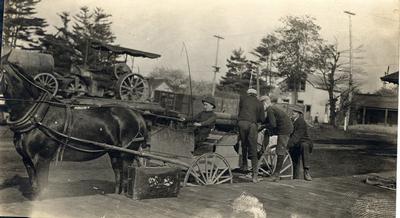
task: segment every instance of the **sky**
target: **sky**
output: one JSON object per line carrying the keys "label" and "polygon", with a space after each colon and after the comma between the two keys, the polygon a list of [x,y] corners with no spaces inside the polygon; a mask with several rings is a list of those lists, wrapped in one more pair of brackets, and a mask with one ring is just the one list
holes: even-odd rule
{"label": "sky", "polygon": [[316,24],[321,27],[320,35],[329,43],[338,42],[339,50],[345,50],[349,48],[349,16],[342,11],[347,10],[356,14],[352,19],[353,48],[363,45],[362,52],[353,55],[361,58],[354,61],[355,67],[362,67],[366,74],[357,78],[362,84],[361,88],[365,92],[373,92],[382,86],[380,79],[389,66],[389,72],[397,71],[399,67],[399,0],[248,0],[149,0],[42,0],[37,6],[38,16],[46,19],[49,25],[48,32],[55,32],[54,26],[58,26],[62,23],[56,14],[65,11],[75,15],[81,6],[87,6],[92,9],[99,7],[112,15],[111,20],[113,24],[112,29],[116,37],[115,43],[122,46],[155,53],[163,55],[158,59],[135,59],[135,70],[146,75],[156,67],[163,67],[173,69],[180,69],[187,73],[187,66],[186,57],[182,50],[184,42],[188,52],[192,79],[197,80],[212,81],[213,75],[212,67],[216,61],[217,40],[213,35],[219,35],[225,38],[220,41],[218,56],[218,65],[222,68],[216,79],[218,79],[226,72],[226,61],[235,49],[242,48],[249,59],[256,59],[250,53],[258,45],[262,37],[272,33],[282,25],[280,18],[290,15],[299,16],[308,15],[316,18]]}

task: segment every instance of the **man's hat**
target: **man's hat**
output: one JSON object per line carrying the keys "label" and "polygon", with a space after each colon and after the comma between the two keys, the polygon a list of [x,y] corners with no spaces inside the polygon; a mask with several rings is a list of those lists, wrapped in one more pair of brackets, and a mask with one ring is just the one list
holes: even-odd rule
{"label": "man's hat", "polygon": [[213,97],[209,96],[208,96],[203,99],[202,100],[203,103],[206,102],[214,106],[213,107],[214,109],[216,106],[215,99]]}
{"label": "man's hat", "polygon": [[293,111],[298,113],[302,114],[305,112],[299,107],[301,106],[294,106],[292,109]]}
{"label": "man's hat", "polygon": [[257,95],[257,90],[253,89],[254,88],[250,88],[247,90],[247,94],[252,94]]}

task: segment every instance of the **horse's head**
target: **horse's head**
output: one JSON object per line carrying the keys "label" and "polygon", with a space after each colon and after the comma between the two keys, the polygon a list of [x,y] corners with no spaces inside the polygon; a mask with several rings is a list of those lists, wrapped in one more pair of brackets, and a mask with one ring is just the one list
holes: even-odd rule
{"label": "horse's head", "polygon": [[6,105],[10,111],[10,116],[11,120],[16,120],[24,114],[35,103],[32,101],[38,99],[41,93],[39,88],[33,82],[33,78],[26,73],[25,73],[23,69],[17,65],[8,62],[7,59],[9,55],[6,55],[1,57],[0,79],[1,91],[5,99]]}

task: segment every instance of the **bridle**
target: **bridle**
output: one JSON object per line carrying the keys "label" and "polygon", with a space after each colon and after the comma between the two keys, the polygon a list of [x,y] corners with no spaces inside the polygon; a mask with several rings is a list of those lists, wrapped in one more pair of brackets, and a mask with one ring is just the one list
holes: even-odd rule
{"label": "bridle", "polygon": [[[25,113],[21,117],[16,120],[11,120],[10,117],[7,119],[7,123],[12,131],[19,133],[23,133],[27,132],[31,130],[35,127],[34,121],[43,118],[47,112],[49,104],[44,104],[42,103],[48,101],[52,99],[51,93],[39,86],[29,79],[13,66],[9,64],[2,64],[2,70],[9,72],[15,73],[18,77],[22,79],[26,82],[42,91],[38,99],[34,100],[11,99],[5,98],[3,99],[10,101],[24,101],[33,103]],[[3,83],[2,87],[7,86],[6,81],[2,81],[4,79],[4,73],[3,71],[0,77],[2,82]],[[31,91],[30,93],[32,96],[33,94]]]}

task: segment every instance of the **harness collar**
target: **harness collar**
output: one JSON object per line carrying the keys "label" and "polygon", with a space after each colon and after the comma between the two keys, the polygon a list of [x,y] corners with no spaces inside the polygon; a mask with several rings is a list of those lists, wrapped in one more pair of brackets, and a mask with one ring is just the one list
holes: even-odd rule
{"label": "harness collar", "polygon": [[45,93],[40,96],[38,100],[35,100],[35,102],[27,111],[22,117],[14,121],[9,118],[7,119],[7,123],[12,131],[16,133],[24,133],[29,131],[36,127],[35,126],[35,125],[37,121],[42,121],[45,116],[47,112],[49,107],[49,103],[42,103],[45,101],[49,99],[48,93]]}

